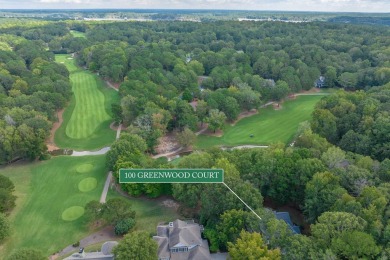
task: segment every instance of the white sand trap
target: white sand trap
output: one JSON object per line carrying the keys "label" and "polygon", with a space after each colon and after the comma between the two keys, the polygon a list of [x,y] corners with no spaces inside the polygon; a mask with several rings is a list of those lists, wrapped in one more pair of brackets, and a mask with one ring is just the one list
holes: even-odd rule
{"label": "white sand trap", "polygon": [[72,155],[70,156],[79,156],[96,155],[102,155],[107,153],[110,149],[110,147],[105,147],[97,151],[73,151]]}
{"label": "white sand trap", "polygon": [[71,59],[74,59],[70,57],[66,59],[73,60]]}

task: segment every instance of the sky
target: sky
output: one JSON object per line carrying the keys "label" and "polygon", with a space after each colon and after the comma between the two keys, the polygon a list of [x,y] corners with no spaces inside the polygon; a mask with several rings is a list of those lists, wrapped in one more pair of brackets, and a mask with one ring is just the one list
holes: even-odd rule
{"label": "sky", "polygon": [[319,11],[342,12],[381,12],[390,13],[390,0],[0,0],[0,9],[83,9],[87,8],[92,9],[96,8],[141,9],[216,9],[239,10],[275,10],[298,11]]}

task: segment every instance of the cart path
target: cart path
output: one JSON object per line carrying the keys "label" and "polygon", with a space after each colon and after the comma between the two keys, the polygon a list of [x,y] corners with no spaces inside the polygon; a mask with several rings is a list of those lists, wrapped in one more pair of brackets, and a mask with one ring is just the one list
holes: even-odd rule
{"label": "cart path", "polygon": [[106,199],[109,187],[112,180],[112,172],[111,170],[108,174],[107,178],[106,179],[105,183],[100,199],[100,203],[105,203],[106,201]]}
{"label": "cart path", "polygon": [[[101,149],[96,151],[73,151],[72,155],[70,156],[80,156],[97,155],[103,155],[107,153],[111,148],[112,147],[105,147]],[[116,135],[116,139],[119,139],[122,127],[122,125],[121,123],[118,127]]]}
{"label": "cart path", "polygon": [[[113,226],[109,226],[104,228],[99,231],[92,234],[80,240],[80,245],[79,247],[85,247],[102,242],[107,241],[117,240],[119,238],[115,235],[114,230]],[[73,252],[78,252],[78,247],[74,247],[72,246],[74,245],[69,245],[58,253],[58,254],[51,256],[50,259],[56,259],[59,257],[69,254]]]}

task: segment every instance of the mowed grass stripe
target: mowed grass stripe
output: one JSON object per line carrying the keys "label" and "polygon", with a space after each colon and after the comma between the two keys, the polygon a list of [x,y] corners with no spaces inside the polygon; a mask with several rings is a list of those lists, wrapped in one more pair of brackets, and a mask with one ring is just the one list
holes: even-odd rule
{"label": "mowed grass stripe", "polygon": [[[294,100],[290,100],[283,103],[281,110],[275,110],[270,106],[264,109],[260,109],[258,114],[241,120],[234,126],[226,124],[223,137],[214,137],[202,135],[199,136],[196,144],[197,148],[206,148],[219,145],[229,146],[233,146],[249,144],[258,145],[266,145],[277,142],[287,143],[291,141],[298,128],[299,124],[304,121],[310,120],[312,111],[313,111],[315,105],[322,97],[320,94],[319,96],[311,95],[309,96],[299,96]],[[253,133],[253,137],[249,136]]]}
{"label": "mowed grass stripe", "polygon": [[94,77],[90,72],[82,71],[78,71],[71,74],[72,86],[76,101],[75,107],[66,128],[66,134],[71,138],[78,139],[87,138],[92,135],[99,126],[102,123],[106,120],[110,119],[110,117],[105,110],[104,103],[104,95],[98,89],[96,81]]}
{"label": "mowed grass stripe", "polygon": [[118,92],[106,86],[105,82],[100,79],[97,75],[88,71],[78,67],[73,59],[69,59],[71,55],[61,54],[55,55],[56,61],[65,65],[70,72],[70,77],[74,94],[63,114],[63,122],[59,129],[55,133],[54,141],[58,147],[69,149],[84,150],[95,150],[109,145],[115,140],[116,132],[109,127],[112,122],[111,104],[120,102],[120,97]]}

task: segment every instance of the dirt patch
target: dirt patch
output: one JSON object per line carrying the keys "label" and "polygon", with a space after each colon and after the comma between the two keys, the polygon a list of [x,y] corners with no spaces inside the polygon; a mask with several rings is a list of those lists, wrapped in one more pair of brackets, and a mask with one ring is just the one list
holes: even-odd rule
{"label": "dirt patch", "polygon": [[249,110],[251,111],[246,111],[239,114],[238,118],[231,124],[233,126],[242,119],[247,117],[254,116],[252,115],[258,114],[258,110],[254,109]]}
{"label": "dirt patch", "polygon": [[216,130],[215,132],[209,129],[208,129],[203,132],[201,133],[204,135],[212,136],[216,137],[220,137],[223,136],[223,131],[221,130]]}
{"label": "dirt patch", "polygon": [[276,103],[272,104],[274,109],[275,110],[279,110],[283,108],[281,104],[282,102],[278,103]]}
{"label": "dirt patch", "polygon": [[298,93],[300,94],[308,94],[317,93],[321,91],[321,89],[319,88],[312,88],[308,90],[303,90]]}
{"label": "dirt patch", "polygon": [[64,109],[60,109],[62,110],[57,111],[57,119],[58,121],[53,123],[53,126],[50,132],[50,135],[46,142],[47,146],[49,152],[60,149],[61,148],[57,147],[54,141],[54,136],[56,131],[61,125],[63,121],[63,115]]}
{"label": "dirt patch", "polygon": [[[112,122],[110,125],[110,129],[115,130],[113,131],[117,131],[119,127],[119,124],[118,126],[116,122]],[[123,124],[122,126],[122,131],[123,129]]]}
{"label": "dirt patch", "polygon": [[178,203],[171,199],[167,199],[163,201],[162,202],[161,204],[166,207],[175,209],[175,211],[177,211],[180,205]]}
{"label": "dirt patch", "polygon": [[118,91],[121,83],[117,83],[113,82],[107,80],[106,83],[109,87],[114,89],[114,90]]}
{"label": "dirt patch", "polygon": [[158,153],[156,154],[161,154],[168,153],[174,151],[179,148],[180,148],[180,146],[176,140],[175,135],[177,134],[175,133],[170,133],[158,139],[159,143],[155,150]]}
{"label": "dirt patch", "polygon": [[196,110],[196,109],[198,102],[199,101],[195,100],[189,103],[192,107],[194,110],[195,112]]}

